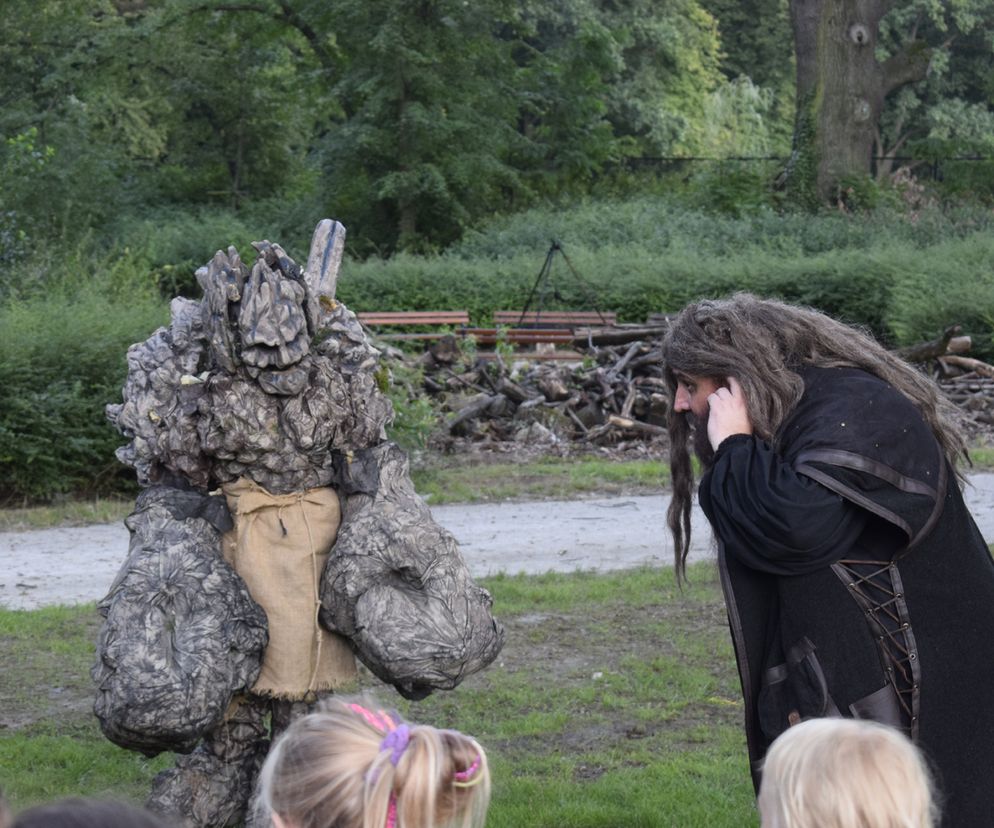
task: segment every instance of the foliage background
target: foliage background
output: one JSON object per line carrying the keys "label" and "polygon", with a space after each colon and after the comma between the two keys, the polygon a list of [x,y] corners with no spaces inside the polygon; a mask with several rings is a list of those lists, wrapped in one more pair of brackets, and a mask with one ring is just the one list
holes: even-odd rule
{"label": "foliage background", "polygon": [[[127,347],[167,320],[170,296],[198,294],[192,272],[219,248],[269,237],[303,259],[316,220],[333,215],[350,229],[340,297],[355,309],[468,309],[475,323],[487,323],[494,310],[522,307],[552,240],[558,240],[593,296],[557,261],[548,306],[587,308],[591,301],[629,321],[678,308],[689,299],[744,289],[819,306],[896,345],[934,336],[954,321],[974,336],[976,357],[993,355],[994,305],[991,235],[994,161],[948,160],[991,154],[994,0],[965,0],[956,4],[900,0],[882,24],[880,50],[894,52],[913,30],[934,49],[930,78],[890,99],[880,121],[879,150],[925,161],[880,161],[874,179],[854,181],[844,207],[810,214],[788,210],[775,184],[791,142],[794,82],[788,0],[530,0],[526,3],[382,0],[260,0],[236,4],[206,0],[6,0],[0,32],[0,504],[116,490],[131,483],[112,457],[121,439],[103,422],[103,406],[119,398]],[[395,433],[414,442],[422,437],[432,414],[395,386],[401,414]]]}

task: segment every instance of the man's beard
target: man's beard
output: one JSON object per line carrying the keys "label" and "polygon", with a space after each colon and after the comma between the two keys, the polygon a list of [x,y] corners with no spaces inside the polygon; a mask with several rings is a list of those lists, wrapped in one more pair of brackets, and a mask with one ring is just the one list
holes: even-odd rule
{"label": "man's beard", "polygon": [[714,462],[715,452],[709,440],[707,429],[709,415],[699,417],[691,412],[686,413],[692,427],[692,443],[694,452],[700,463],[703,471],[710,469]]}

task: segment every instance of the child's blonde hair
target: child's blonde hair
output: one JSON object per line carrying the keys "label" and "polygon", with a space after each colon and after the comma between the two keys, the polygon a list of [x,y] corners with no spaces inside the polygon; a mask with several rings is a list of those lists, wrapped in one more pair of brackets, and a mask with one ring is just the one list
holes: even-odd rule
{"label": "child's blonde hair", "polygon": [[260,774],[258,808],[265,817],[276,814],[288,828],[475,828],[484,824],[491,789],[487,757],[476,740],[455,731],[408,723],[364,701],[334,700],[291,724],[271,750]]}
{"label": "child's blonde hair", "polygon": [[919,750],[900,731],[871,721],[834,718],[811,719],[790,728],[774,741],[764,761],[758,804],[763,828],[932,828],[937,818],[930,775]]}

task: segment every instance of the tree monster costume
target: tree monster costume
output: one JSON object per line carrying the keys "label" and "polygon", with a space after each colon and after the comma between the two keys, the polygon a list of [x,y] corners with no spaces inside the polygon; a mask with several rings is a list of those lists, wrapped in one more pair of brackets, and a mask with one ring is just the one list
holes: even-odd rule
{"label": "tree monster costume", "polygon": [[875,719],[901,728],[921,746],[935,771],[943,802],[943,824],[957,828],[989,825],[994,801],[990,779],[994,766],[994,708],[989,695],[994,682],[994,567],[989,550],[966,507],[941,448],[915,406],[887,383],[859,369],[806,367],[798,371],[806,384],[802,398],[778,431],[775,450],[753,435],[738,434],[722,441],[699,489],[700,502],[719,539],[719,566],[744,695],[747,739],[757,786],[761,760],[773,739],[794,722],[811,716],[841,715]]}
{"label": "tree monster costume", "polygon": [[116,454],[136,471],[142,491],[126,524],[132,533],[128,557],[99,610],[106,616],[97,647],[95,712],[108,739],[151,756],[166,749],[184,754],[154,781],[148,806],[193,826],[230,826],[242,819],[270,739],[323,694],[355,681],[355,657],[408,698],[421,698],[435,689],[449,689],[494,660],[504,642],[504,630],[491,614],[492,597],[472,582],[452,536],[436,524],[411,484],[406,457],[384,434],[393,409],[377,385],[378,357],[353,314],[334,298],[345,233],[343,225],[324,219],[315,231],[306,267],[302,269],[276,244],[255,242],[258,257],[250,270],[231,247],[197,272],[203,300],[173,299],[170,324],[130,348],[123,404],[108,406],[108,417],[130,441]]}

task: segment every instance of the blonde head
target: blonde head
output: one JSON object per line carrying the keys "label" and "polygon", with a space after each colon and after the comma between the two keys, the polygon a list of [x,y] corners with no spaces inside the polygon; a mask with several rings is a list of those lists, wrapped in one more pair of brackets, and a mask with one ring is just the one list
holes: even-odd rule
{"label": "blonde head", "polygon": [[790,728],[773,743],[765,759],[758,803],[763,828],[932,828],[937,818],[930,776],[922,756],[909,739],[895,729],[869,721],[833,718],[808,720]]}
{"label": "blonde head", "polygon": [[[316,712],[296,720],[273,746],[260,773],[258,806],[265,816],[275,815],[288,828],[387,828],[392,805],[395,813],[395,828],[477,828],[484,824],[490,793],[489,770],[485,753],[475,740],[455,731],[406,723],[365,701],[333,699]],[[404,732],[403,747],[384,747],[385,738],[395,729]]]}

